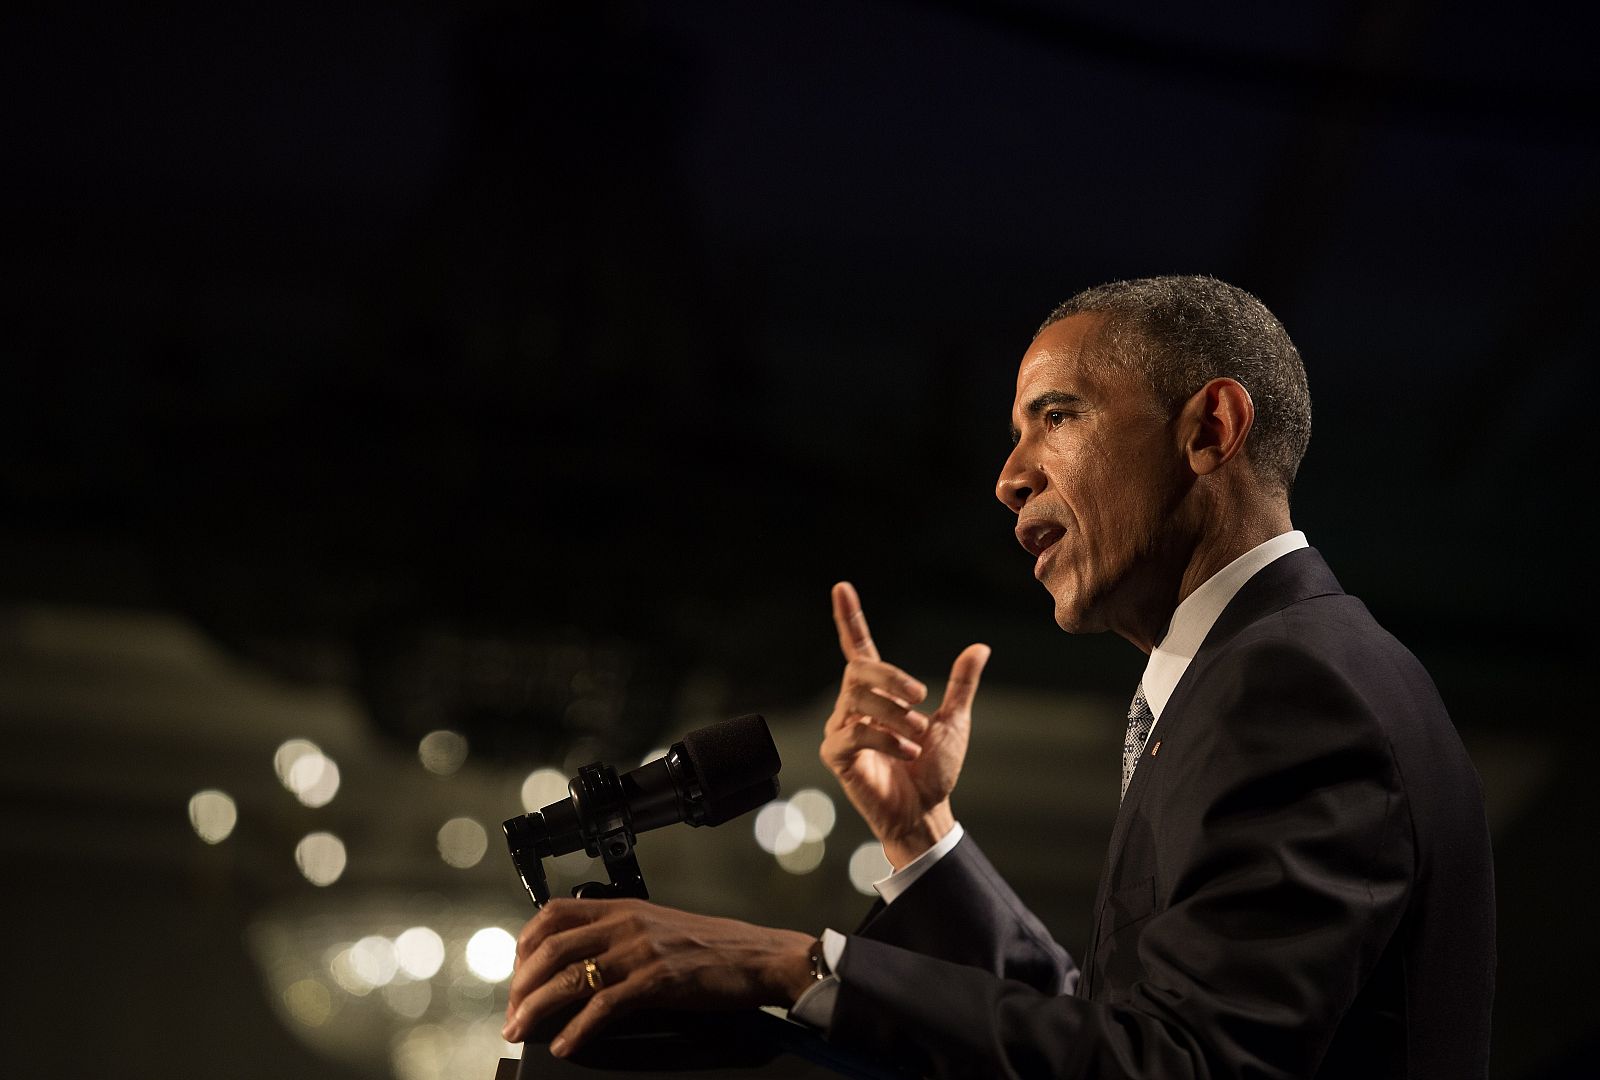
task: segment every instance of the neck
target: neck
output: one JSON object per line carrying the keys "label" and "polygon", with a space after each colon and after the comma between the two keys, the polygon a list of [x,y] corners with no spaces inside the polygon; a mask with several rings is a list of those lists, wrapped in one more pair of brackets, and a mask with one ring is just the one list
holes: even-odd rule
{"label": "neck", "polygon": [[1157,539],[1148,561],[1150,572],[1128,586],[1125,602],[1118,605],[1126,617],[1111,620],[1109,628],[1148,655],[1164,637],[1176,608],[1206,581],[1238,557],[1292,528],[1286,500],[1275,499],[1226,507],[1224,512],[1203,514],[1197,528],[1174,528],[1171,535]]}

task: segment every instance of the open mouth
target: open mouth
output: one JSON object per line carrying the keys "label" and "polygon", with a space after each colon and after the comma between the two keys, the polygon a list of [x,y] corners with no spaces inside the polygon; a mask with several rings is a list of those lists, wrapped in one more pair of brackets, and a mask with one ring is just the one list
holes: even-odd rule
{"label": "open mouth", "polygon": [[1066,533],[1066,528],[1050,521],[1038,520],[1019,524],[1015,530],[1018,542],[1032,555],[1039,559],[1056,544]]}

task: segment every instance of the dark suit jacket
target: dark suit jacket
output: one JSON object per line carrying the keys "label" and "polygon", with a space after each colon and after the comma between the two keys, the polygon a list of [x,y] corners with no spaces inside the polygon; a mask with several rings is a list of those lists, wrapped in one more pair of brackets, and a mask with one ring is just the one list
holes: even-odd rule
{"label": "dark suit jacket", "polygon": [[1494,909],[1489,845],[1479,781],[1430,679],[1412,655],[1342,590],[1316,551],[1288,553],[1250,579],[1220,616],[1164,709],[1118,813],[1098,891],[1092,938],[1080,973],[990,866],[970,836],[848,941],[830,1038],[940,1076],[1410,1078],[1465,1080],[1486,1076],[1494,959]]}

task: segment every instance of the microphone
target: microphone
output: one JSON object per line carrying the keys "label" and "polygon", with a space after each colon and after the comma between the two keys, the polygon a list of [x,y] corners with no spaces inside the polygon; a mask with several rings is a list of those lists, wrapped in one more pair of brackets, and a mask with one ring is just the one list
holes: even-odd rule
{"label": "microphone", "polygon": [[681,821],[696,827],[720,825],[769,801],[778,795],[781,761],[763,716],[749,715],[691,731],[662,757],[619,776],[613,767],[597,763],[583,767],[569,785],[569,797],[502,823],[513,861],[537,904],[549,899],[540,859],[582,849],[609,862],[630,863],[635,834]]}

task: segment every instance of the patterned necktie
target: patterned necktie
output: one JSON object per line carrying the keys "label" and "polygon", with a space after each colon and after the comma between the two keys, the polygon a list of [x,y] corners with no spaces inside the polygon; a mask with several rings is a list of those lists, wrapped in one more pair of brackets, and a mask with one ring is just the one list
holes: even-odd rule
{"label": "patterned necktie", "polygon": [[1120,802],[1125,795],[1146,740],[1154,724],[1154,717],[1145,697],[1141,681],[1129,709],[1127,730],[1124,743]]}

